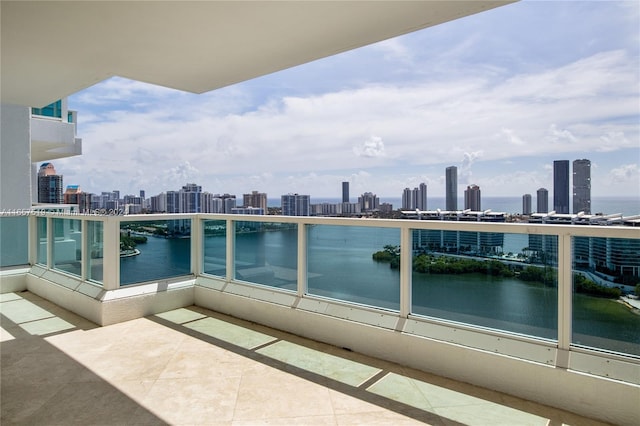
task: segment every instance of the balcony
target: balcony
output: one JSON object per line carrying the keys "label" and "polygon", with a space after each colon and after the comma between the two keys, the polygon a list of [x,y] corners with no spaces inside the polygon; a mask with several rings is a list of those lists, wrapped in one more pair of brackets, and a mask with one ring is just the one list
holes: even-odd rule
{"label": "balcony", "polygon": [[[579,293],[576,275],[593,274],[582,267],[590,263],[587,247],[612,246],[617,256],[632,258],[640,241],[640,228],[623,227],[445,222],[194,214],[170,215],[102,216],[42,213],[23,216],[2,216],[2,288],[5,329],[17,341],[25,333],[46,335],[45,343],[28,342],[66,359],[79,371],[89,370],[103,380],[115,399],[132,404],[129,409],[173,423],[186,398],[203,413],[213,413],[215,408],[199,401],[196,386],[215,386],[192,378],[223,374],[221,365],[240,369],[229,357],[253,372],[269,368],[268,379],[249,388],[235,387],[235,417],[224,421],[266,421],[268,415],[276,422],[288,418],[329,415],[329,422],[353,424],[341,415],[357,415],[361,423],[373,412],[392,423],[415,420],[438,424],[452,422],[478,424],[462,406],[474,406],[475,413],[498,412],[537,417],[530,421],[585,423],[558,408],[590,418],[621,424],[635,424],[639,421],[640,365],[639,317],[620,303]],[[170,394],[168,406],[156,405],[154,393],[167,393],[150,383],[179,377],[185,370],[188,386]],[[455,268],[464,267],[450,259],[472,260],[488,267],[483,273],[437,275],[436,266],[448,262]],[[51,313],[29,318],[13,317],[8,305],[21,299]],[[387,247],[399,248],[399,268],[372,261],[372,254]],[[520,278],[528,265],[544,272],[545,283],[531,283]],[[286,417],[276,407],[294,395],[305,395],[301,404],[289,404]],[[147,238],[133,248],[121,236]],[[420,253],[428,274],[412,266]],[[138,354],[149,362],[131,360],[129,354]],[[494,425],[504,414],[496,414],[488,421]],[[153,347],[153,360],[144,348]],[[493,391],[460,384],[467,382]],[[311,402],[307,411],[295,411]],[[327,408],[327,391],[333,412]],[[199,350],[212,354],[199,357]]]}

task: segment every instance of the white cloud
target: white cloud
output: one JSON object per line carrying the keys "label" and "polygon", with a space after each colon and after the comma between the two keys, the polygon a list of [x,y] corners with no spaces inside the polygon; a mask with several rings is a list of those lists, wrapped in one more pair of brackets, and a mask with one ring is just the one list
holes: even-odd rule
{"label": "white cloud", "polygon": [[356,156],[361,157],[382,157],[386,155],[385,151],[385,147],[382,138],[375,136],[371,136],[370,138],[355,146],[354,145],[353,151]]}

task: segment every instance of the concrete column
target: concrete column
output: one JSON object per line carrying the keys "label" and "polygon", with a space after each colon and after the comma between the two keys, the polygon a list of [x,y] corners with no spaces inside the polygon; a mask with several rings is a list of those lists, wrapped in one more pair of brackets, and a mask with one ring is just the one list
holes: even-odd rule
{"label": "concrete column", "polygon": [[0,210],[17,209],[29,209],[31,205],[31,169],[30,120],[31,116],[29,107],[2,103],[0,109]]}

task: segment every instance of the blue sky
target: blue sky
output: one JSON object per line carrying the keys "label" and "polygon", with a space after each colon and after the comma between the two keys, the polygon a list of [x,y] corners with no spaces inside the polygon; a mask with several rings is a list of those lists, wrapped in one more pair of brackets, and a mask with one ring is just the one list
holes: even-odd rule
{"label": "blue sky", "polygon": [[552,193],[552,160],[588,158],[592,161],[592,196],[640,196],[640,7],[638,2],[541,2],[523,1],[211,92],[196,95],[115,77],[69,97],[69,107],[78,111],[78,136],[83,139],[83,156],[54,161],[66,184],[78,184],[88,193],[118,189],[123,194],[136,194],[143,188],[149,196],[195,181],[207,192],[241,194],[256,190],[268,193],[270,199],[294,192],[320,197],[340,197],[341,181],[350,181],[352,197],[369,190],[383,197],[400,197],[403,189],[427,183],[429,197],[444,197],[444,171],[447,166],[458,165],[459,194],[468,184],[480,185],[483,196],[519,196],[545,186]]}

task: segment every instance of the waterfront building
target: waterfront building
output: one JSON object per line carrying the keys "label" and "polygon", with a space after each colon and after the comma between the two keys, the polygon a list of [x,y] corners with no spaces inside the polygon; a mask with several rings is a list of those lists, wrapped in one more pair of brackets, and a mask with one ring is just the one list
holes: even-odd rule
{"label": "waterfront building", "polygon": [[345,203],[349,203],[349,182],[342,182],[342,202]]}
{"label": "waterfront building", "polygon": [[569,181],[570,177],[569,168],[569,160],[555,160],[553,166],[553,179],[554,191],[553,195],[554,205],[554,212],[562,214],[566,214],[570,213],[569,208]]}
{"label": "waterfront building", "polygon": [[38,203],[48,203],[61,204],[63,201],[63,176],[57,174],[55,169],[52,163],[46,162],[41,165],[38,174]]}
{"label": "waterfront building", "polygon": [[295,194],[289,194],[281,196],[281,203],[282,215],[289,216],[310,216],[311,212],[310,203],[310,195],[302,195],[297,193]]}
{"label": "waterfront building", "polygon": [[446,204],[445,208],[449,211],[454,211],[458,210],[457,203],[457,166],[451,166],[446,168],[445,174],[446,186]]}
{"label": "waterfront building", "polygon": [[548,213],[549,209],[548,208],[548,190],[545,188],[539,188],[537,191],[537,198],[536,200],[537,204],[537,208],[536,212],[539,213]]}
{"label": "waterfront building", "polygon": [[360,206],[361,212],[368,212],[377,211],[379,208],[380,202],[378,197],[374,194],[370,192],[364,192],[358,199],[358,203]]}
{"label": "waterfront building", "polygon": [[420,183],[420,185],[412,190],[408,188],[404,189],[402,197],[402,210],[412,210],[416,209],[421,210],[427,210],[427,187],[425,183]]}
{"label": "waterfront building", "polygon": [[162,193],[151,197],[151,203],[150,208],[152,213],[159,213],[166,212],[167,210],[167,204],[166,199],[167,201],[166,193]]}
{"label": "waterfront building", "polygon": [[523,195],[522,204],[522,214],[525,215],[530,215],[532,212],[532,198],[531,194],[525,194]]}
{"label": "waterfront building", "polygon": [[591,164],[590,160],[584,159],[578,159],[573,162],[573,213],[577,213],[582,212],[586,214],[591,214]]}
{"label": "waterfront building", "polygon": [[267,194],[259,192],[254,190],[249,194],[243,194],[243,206],[247,207],[262,208],[263,212],[267,212]]}
{"label": "waterfront building", "polygon": [[478,185],[473,184],[473,185],[468,186],[464,193],[465,199],[465,210],[477,211],[481,211],[481,193],[480,189]]}

